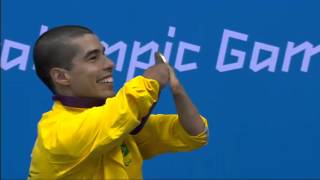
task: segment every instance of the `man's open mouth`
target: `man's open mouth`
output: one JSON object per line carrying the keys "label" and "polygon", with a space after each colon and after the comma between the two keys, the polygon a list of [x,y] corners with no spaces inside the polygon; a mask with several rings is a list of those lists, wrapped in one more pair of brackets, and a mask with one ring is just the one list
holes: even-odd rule
{"label": "man's open mouth", "polygon": [[100,84],[109,83],[113,83],[113,77],[111,76],[107,76],[103,78],[98,80],[97,83]]}

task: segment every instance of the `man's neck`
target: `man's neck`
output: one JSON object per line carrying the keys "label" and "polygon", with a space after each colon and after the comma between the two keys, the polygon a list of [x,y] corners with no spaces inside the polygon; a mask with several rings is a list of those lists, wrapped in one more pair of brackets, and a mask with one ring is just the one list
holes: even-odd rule
{"label": "man's neck", "polygon": [[104,104],[105,104],[106,98],[101,98],[83,97],[65,96],[58,95],[54,95],[52,98],[53,100],[58,101],[59,101],[65,106],[80,108],[88,108],[100,106]]}

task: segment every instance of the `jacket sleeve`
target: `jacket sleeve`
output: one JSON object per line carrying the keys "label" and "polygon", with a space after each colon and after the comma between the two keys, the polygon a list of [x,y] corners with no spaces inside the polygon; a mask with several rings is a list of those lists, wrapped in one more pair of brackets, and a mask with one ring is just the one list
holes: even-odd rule
{"label": "jacket sleeve", "polygon": [[179,121],[178,115],[175,114],[171,115],[167,115],[159,114],[157,115],[150,115],[150,116],[145,126],[138,134],[134,136],[140,151],[144,159],[148,159],[156,155],[163,153],[169,152],[190,151],[202,147],[208,143],[208,127],[207,120],[201,116],[206,128],[203,132],[195,136],[192,136],[187,133],[182,126]]}
{"label": "jacket sleeve", "polygon": [[[158,100],[159,86],[157,81],[139,76],[127,82],[119,91],[115,97],[107,99],[105,105],[84,110],[83,112],[77,113],[65,111],[56,117],[51,119],[59,119],[50,123],[50,119],[41,124],[39,124],[40,134],[44,143],[44,147],[54,154],[63,154],[77,158],[78,157],[84,157],[94,151],[107,151],[120,144],[125,136],[129,134],[134,128],[140,124],[140,119],[148,114],[151,107]],[[52,130],[47,131],[49,128]]]}

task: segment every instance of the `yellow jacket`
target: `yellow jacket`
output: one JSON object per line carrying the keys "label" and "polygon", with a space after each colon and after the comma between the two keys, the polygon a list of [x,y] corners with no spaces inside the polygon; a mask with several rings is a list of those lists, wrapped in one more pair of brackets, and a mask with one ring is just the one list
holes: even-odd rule
{"label": "yellow jacket", "polygon": [[[207,133],[204,132],[196,136],[190,136],[181,126],[177,115],[150,115],[143,129],[136,136],[129,133],[140,124],[140,119],[148,115],[151,107],[158,100],[159,85],[156,81],[139,76],[125,83],[115,97],[107,99],[105,104],[101,106],[90,108],[78,108],[63,106],[59,101],[55,101],[52,110],[44,114],[38,125],[38,136],[33,149],[30,170],[29,179],[142,179],[142,163],[143,159],[147,159],[159,154],[167,152],[188,151],[201,147],[207,143]],[[207,127],[207,121],[202,117],[206,125]]]}

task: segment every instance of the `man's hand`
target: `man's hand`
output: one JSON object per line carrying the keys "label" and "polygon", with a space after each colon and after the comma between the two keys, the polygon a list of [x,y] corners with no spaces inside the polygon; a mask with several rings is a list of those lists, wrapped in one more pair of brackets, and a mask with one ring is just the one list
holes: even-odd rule
{"label": "man's hand", "polygon": [[164,56],[164,54],[163,56],[160,52],[156,52],[154,56],[156,64],[166,64],[168,66],[169,72],[169,84],[172,90],[173,94],[177,93],[177,92],[181,86],[179,80],[177,78],[175,73],[173,69],[168,62]]}
{"label": "man's hand", "polygon": [[160,86],[160,88],[163,88],[169,81],[169,69],[167,65],[168,64],[156,64],[145,70],[145,72],[143,74],[144,77],[151,79],[157,80]]}
{"label": "man's hand", "polygon": [[168,64],[169,72],[169,83],[173,94],[175,94],[179,93],[179,91],[183,90],[183,88],[178,79],[176,76],[176,75],[172,67]]}

